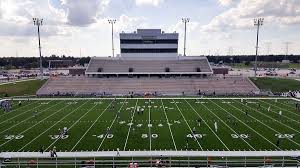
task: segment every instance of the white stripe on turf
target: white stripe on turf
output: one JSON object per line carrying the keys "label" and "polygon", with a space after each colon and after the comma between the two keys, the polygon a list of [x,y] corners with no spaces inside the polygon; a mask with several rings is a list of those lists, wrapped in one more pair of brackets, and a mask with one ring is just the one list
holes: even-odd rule
{"label": "white stripe on turf", "polygon": [[[262,102],[270,105],[277,108],[278,109],[280,109],[284,111],[288,111],[286,112],[293,114],[291,115],[295,115],[299,117],[300,117],[300,115],[296,113],[290,111],[286,109],[280,107],[272,104],[265,101],[258,100]],[[296,109],[295,106],[294,108]],[[278,114],[278,113],[277,112],[277,114]]]}
{"label": "white stripe on turf", "polygon": [[[191,133],[192,135],[193,133],[193,132],[191,128],[183,114],[181,110],[178,106],[174,99],[172,99],[175,105],[179,111],[184,120],[188,127]],[[203,151],[203,149],[197,138],[196,139],[196,140],[201,150]]]}
{"label": "white stripe on turf", "polygon": [[92,124],[86,131],[83,135],[72,148],[70,151],[72,152],[81,141],[90,130],[97,122],[99,119],[104,113],[109,108],[113,101],[110,102],[110,103],[102,112]]}
{"label": "white stripe on turf", "polygon": [[[20,151],[24,149],[24,148],[30,144],[35,140],[41,136],[56,125],[56,124],[61,123],[58,121],[61,121],[68,116],[73,113],[82,106],[89,101],[85,101],[87,102],[83,103],[75,109],[71,111],[68,115],[65,116],[55,123],[50,127],[41,133],[25,145],[20,149],[17,151]],[[61,111],[67,107],[71,106],[71,104],[67,105],[64,107],[60,109],[51,115],[44,119],[44,120],[48,118]]]}
{"label": "white stripe on turf", "polygon": [[[148,123],[150,126],[151,122],[151,112],[150,107],[151,109],[150,105],[151,107],[151,102],[150,104],[151,100],[149,98],[148,100],[149,104],[148,102],[149,117],[149,123]],[[151,128],[152,127],[148,126],[149,133],[149,137],[150,145],[149,143],[150,150],[151,152],[152,147],[151,149],[152,145],[151,143],[153,143],[151,141],[152,137],[151,132]]]}
{"label": "white stripe on turf", "polygon": [[166,118],[168,127],[169,127],[169,129],[173,143],[175,149],[177,152],[177,147],[175,142],[173,134],[169,123],[170,123],[166,113],[164,105],[162,100],[161,98],[161,102],[163,107],[164,114]]}
{"label": "white stripe on turf", "polygon": [[[224,124],[233,132],[238,135],[238,133],[225,122],[217,115],[213,112],[212,111],[212,110],[203,104],[200,104],[203,106],[208,110],[215,116]],[[244,139],[242,137],[242,139],[251,149],[255,151],[255,148]]]}
{"label": "white stripe on turf", "polygon": [[[91,108],[86,111],[88,112],[85,112],[83,116],[82,114],[80,118],[76,120],[77,121],[73,123],[68,129],[69,132],[73,126],[74,126],[84,117],[98,105],[96,103],[95,105],[91,107]],[[61,139],[59,137],[58,139],[54,140],[45,150],[49,149],[51,147],[59,140]]]}
{"label": "white stripe on turf", "polygon": [[226,145],[220,138],[211,128],[210,126],[209,128],[209,126],[205,120],[203,120],[203,119],[191,104],[185,99],[184,99],[187,103],[193,110],[198,116],[198,117],[202,118],[201,119],[206,125],[210,130],[217,138],[224,146],[228,151],[230,150]]}
{"label": "white stripe on turf", "polygon": [[[109,129],[110,131],[115,121],[118,117],[118,113],[120,112],[124,105],[127,99],[124,99],[124,100],[121,107],[120,108],[117,113],[114,119],[109,127]],[[97,151],[99,151],[101,147],[109,132],[106,132],[105,136],[104,137],[99,145],[97,149]]]}
{"label": "white stripe on turf", "polygon": [[[124,146],[123,151],[125,151],[127,144],[129,136],[131,129],[131,128],[133,124],[131,124],[129,127],[127,135]],[[134,111],[132,115],[130,123],[134,123],[133,122],[133,120],[135,115],[136,109],[138,102],[138,100],[136,100],[136,105],[135,103]]]}

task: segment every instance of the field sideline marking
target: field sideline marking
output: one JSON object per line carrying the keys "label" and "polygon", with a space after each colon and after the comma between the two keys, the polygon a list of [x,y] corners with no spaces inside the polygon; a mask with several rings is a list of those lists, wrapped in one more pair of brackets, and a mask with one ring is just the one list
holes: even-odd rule
{"label": "field sideline marking", "polygon": [[[131,128],[133,124],[131,124],[129,127],[126,139],[124,146],[123,151],[125,151],[127,144],[127,143],[129,136]],[[133,122],[133,120],[135,115],[136,109],[138,102],[138,100],[136,100],[136,102],[133,114],[132,114],[130,123],[134,123]]]}
{"label": "field sideline marking", "polygon": [[253,108],[254,107],[246,106],[248,107],[255,110],[256,111],[261,114],[273,120],[274,121],[275,121],[288,128],[299,133],[300,133],[300,131],[297,130],[281,122],[274,118],[267,115],[262,112],[260,112],[260,111]]}
{"label": "field sideline marking", "polygon": [[[30,144],[35,140],[45,133],[46,132],[52,128],[58,123],[59,123],[59,121],[63,120],[65,117],[71,114],[88,101],[86,101],[86,102],[82,104],[75,109],[71,111],[68,115],[65,116],[57,122],[47,129],[41,133],[25,145],[20,149],[19,148],[18,152],[20,151]],[[60,109],[51,115],[46,118],[44,119],[46,119],[61,111],[62,110],[71,105],[71,104],[68,105]]]}
{"label": "field sideline marking", "polygon": [[[254,117],[250,116],[259,122],[267,127],[277,133],[281,134],[281,133],[268,125],[264,123],[257,119],[255,118],[257,117]],[[300,144],[299,144],[296,142],[290,139],[287,139],[298,145],[299,147],[300,145]],[[252,109],[254,108],[251,107],[247,107]],[[236,108],[238,107],[232,106]],[[256,111],[258,110],[253,109]],[[243,105],[242,102],[241,104]]]}
{"label": "field sideline marking", "polygon": [[171,135],[172,140],[176,151],[177,151],[177,147],[175,142],[171,128],[169,123],[170,123],[167,116],[165,109],[165,107],[163,103],[162,99],[160,99],[162,104],[164,113],[167,120],[167,124],[169,128]]}
{"label": "field sideline marking", "polygon": [[113,101],[112,100],[104,110],[102,110],[102,112],[92,124],[81,137],[77,142],[72,148],[70,151],[72,152],[81,141],[90,130],[96,123],[99,119],[104,113],[109,108]]}
{"label": "field sideline marking", "polygon": [[[150,107],[151,109],[150,105],[151,107],[151,101],[149,98],[148,103],[149,101],[148,105],[149,119],[149,123],[148,123],[150,126],[151,122],[151,112]],[[150,146],[150,152],[151,150],[151,146],[152,148],[151,143],[152,136],[151,133],[151,128],[152,127],[148,126],[149,134],[149,139],[150,143],[149,148]]]}
{"label": "field sideline marking", "polygon": [[203,119],[191,104],[185,99],[184,99],[198,116],[198,117],[202,118],[201,119],[207,126],[210,130],[224,146],[228,151],[230,151],[228,147],[226,145],[220,138],[209,126],[205,120],[203,120]]}
{"label": "field sideline marking", "polygon": [[[291,114],[294,115],[298,116],[299,118],[300,116],[300,115],[289,110],[287,110],[278,106],[272,104],[265,101],[263,101],[259,100],[259,101],[272,106],[278,109],[286,111]],[[289,106],[287,106],[291,108],[293,107]],[[281,102],[280,104],[282,104]],[[273,111],[272,109],[271,111]]]}
{"label": "field sideline marking", "polygon": [[[32,126],[26,129],[17,135],[20,135],[26,132],[37,125],[51,116],[55,114],[61,110],[61,109],[57,111],[49,116],[38,122]],[[11,139],[9,140],[4,143],[0,145],[0,147],[9,142],[14,139]],[[60,102],[56,104],[48,108],[48,109],[52,108],[52,107],[57,105],[61,103]],[[63,109],[67,107],[66,105],[65,107],[61,108]]]}
{"label": "field sideline marking", "polygon": [[[174,99],[172,99],[175,105],[181,114],[183,118],[191,132],[193,135],[193,132],[191,128],[185,118],[183,114],[179,108],[177,104]],[[196,140],[201,150],[203,151],[203,149],[197,138],[196,139]]]}
{"label": "field sideline marking", "polygon": [[[122,104],[122,105],[119,109],[114,119],[109,127],[109,131],[110,131],[114,123],[118,116],[119,111],[120,112],[124,105],[127,99],[125,99]],[[99,145],[97,149],[98,152],[101,147],[109,132],[106,132],[105,136],[104,137]]]}
{"label": "field sideline marking", "polygon": [[[15,127],[32,118],[33,118],[32,114],[31,116],[23,120],[22,121],[12,125],[12,126],[0,132],[0,134],[4,133],[5,131],[10,130],[10,129]],[[52,107],[57,105],[61,103],[59,102],[57,103],[56,103],[52,105],[47,108],[42,110],[41,112],[37,113],[37,115],[46,111],[49,109],[53,108]],[[36,108],[39,106],[35,107]]]}
{"label": "field sideline marking", "polygon": [[[0,124],[2,124],[17,117],[23,114],[29,112],[27,111],[31,111],[43,105],[41,104],[37,106],[23,112],[10,118],[5,120],[6,121],[0,122]],[[32,102],[32,104],[33,104],[33,103]],[[46,107],[47,107],[47,106],[46,105]],[[18,109],[19,109],[19,108],[18,107]],[[16,108],[16,110],[17,110],[17,109]],[[9,111],[9,113],[10,113],[10,112]]]}
{"label": "field sideline marking", "polygon": [[[288,119],[293,121],[299,124],[300,122],[289,117],[285,115],[283,115],[280,117],[288,118]],[[298,114],[294,113],[287,110],[284,111],[288,111],[286,112],[293,115],[296,114],[298,117]],[[271,112],[275,114],[280,115],[274,111],[275,110],[270,109],[270,113]],[[262,108],[267,109],[267,106],[266,108],[263,104],[261,107],[264,107]],[[276,106],[274,107],[278,109],[278,107]],[[265,103],[266,104],[264,101],[261,103]]]}
{"label": "field sideline marking", "polygon": [[[224,124],[233,132],[238,135],[238,133],[225,122],[217,115],[209,108],[203,104],[200,104],[203,106],[208,110],[215,116]],[[244,141],[252,150],[256,151],[256,149],[244,139],[242,137],[242,141]]]}
{"label": "field sideline marking", "polygon": [[[82,114],[80,118],[76,120],[77,121],[73,123],[68,129],[68,131],[71,130],[72,127],[77,124],[80,120],[81,119],[84,117],[98,105],[99,104],[95,104],[95,105],[88,109],[87,112],[86,111],[83,115]],[[55,144],[59,139],[60,141],[60,138],[59,138],[55,140],[44,150],[50,149],[49,148]]]}
{"label": "field sideline marking", "polygon": [[[8,112],[4,112],[4,114],[0,115],[0,118],[5,115],[10,114],[13,112],[17,111],[26,107],[35,103],[34,101],[29,101],[31,102],[27,104],[18,108],[12,110]],[[23,112],[24,113],[27,111]],[[38,102],[37,100],[36,102]]]}

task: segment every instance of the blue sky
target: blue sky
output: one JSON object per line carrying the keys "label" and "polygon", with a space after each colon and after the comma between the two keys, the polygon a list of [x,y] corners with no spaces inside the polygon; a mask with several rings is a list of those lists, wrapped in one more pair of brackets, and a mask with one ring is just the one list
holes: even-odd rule
{"label": "blue sky", "polygon": [[192,55],[221,54],[225,55],[229,54],[255,54],[255,35],[256,31],[253,25],[253,18],[258,17],[264,17],[265,21],[261,30],[260,43],[260,54],[285,54],[285,42],[290,42],[289,49],[289,53],[296,54],[300,54],[300,0],[0,0],[0,42],[2,46],[0,48],[0,57],[9,56],[38,56],[37,46],[36,27],[32,26],[32,17],[39,17],[44,19],[44,24],[41,29],[42,41],[42,49],[43,55],[52,55],[50,54],[79,56],[80,49],[83,56],[106,56],[111,55],[111,28],[107,21],[110,18],[115,18],[117,22],[115,26],[115,34],[116,52],[119,53],[119,46],[118,33],[121,31],[131,32],[138,28],[160,28],[167,32],[171,32],[176,31],[180,33],[179,48],[179,53],[183,53],[183,25],[181,21],[181,17],[189,17],[192,21],[188,23],[187,46],[187,54]]}

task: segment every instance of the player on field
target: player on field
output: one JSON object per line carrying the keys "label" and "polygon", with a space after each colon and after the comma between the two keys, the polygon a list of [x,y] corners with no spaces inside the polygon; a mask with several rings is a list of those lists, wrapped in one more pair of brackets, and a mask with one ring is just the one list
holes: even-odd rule
{"label": "player on field", "polygon": [[270,105],[267,110],[269,113],[270,109]]}
{"label": "player on field", "polygon": [[280,139],[278,138],[276,142],[276,146],[279,147],[280,143]]}
{"label": "player on field", "polygon": [[198,121],[198,125],[200,128],[201,124],[201,118],[200,118],[196,121]]}
{"label": "player on field", "polygon": [[218,127],[217,122],[214,122],[215,133],[216,131],[217,133]]}
{"label": "player on field", "polygon": [[196,128],[194,126],[192,131],[193,133],[194,136],[196,133]]}
{"label": "player on field", "polygon": [[22,102],[20,100],[18,104],[20,107],[22,104]]}
{"label": "player on field", "polygon": [[282,111],[279,111],[279,117],[283,116],[282,115]]}
{"label": "player on field", "polygon": [[33,117],[36,118],[37,116],[37,110],[33,112]]}

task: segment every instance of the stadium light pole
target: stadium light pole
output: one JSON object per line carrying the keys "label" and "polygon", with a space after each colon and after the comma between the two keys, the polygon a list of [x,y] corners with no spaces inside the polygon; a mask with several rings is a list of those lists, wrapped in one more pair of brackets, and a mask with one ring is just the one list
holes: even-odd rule
{"label": "stadium light pole", "polygon": [[256,50],[255,61],[255,65],[254,69],[255,73],[255,78],[256,80],[257,72],[257,64],[258,48],[259,48],[258,44],[259,40],[259,32],[260,26],[264,25],[263,24],[264,18],[255,18],[254,21],[254,26],[258,27],[257,28],[256,44]]}
{"label": "stadium light pole", "polygon": [[43,79],[43,74],[42,59],[41,49],[40,34],[40,25],[41,27],[43,23],[43,19],[35,18],[33,18],[33,23],[36,27],[37,25],[38,31],[38,38],[39,48],[40,62],[39,60],[40,64],[40,71],[41,79]]}
{"label": "stadium light pole", "polygon": [[182,18],[182,22],[184,23],[185,28],[184,32],[185,30],[184,35],[184,56],[186,56],[186,27],[187,23],[191,20],[188,18]]}
{"label": "stadium light pole", "polygon": [[109,24],[113,25],[112,26],[112,57],[114,57],[114,36],[113,29],[115,22],[116,24],[116,19],[108,19]]}

